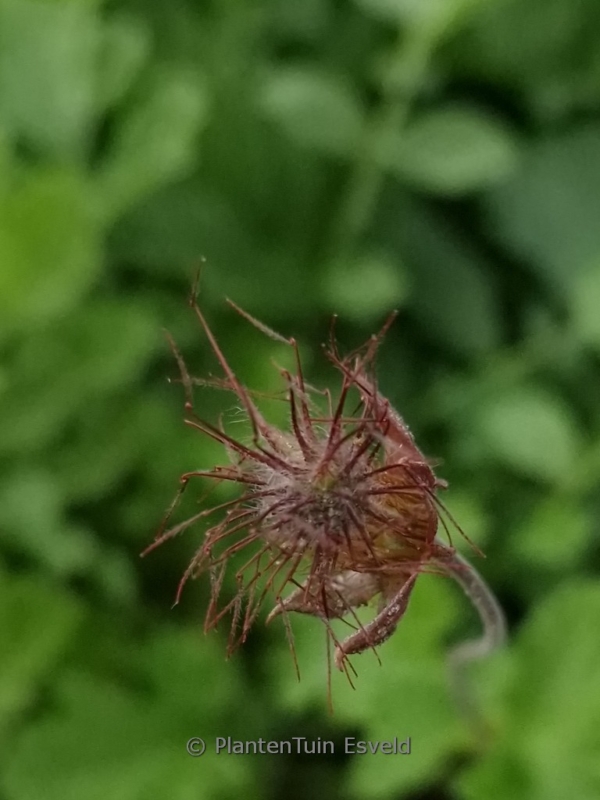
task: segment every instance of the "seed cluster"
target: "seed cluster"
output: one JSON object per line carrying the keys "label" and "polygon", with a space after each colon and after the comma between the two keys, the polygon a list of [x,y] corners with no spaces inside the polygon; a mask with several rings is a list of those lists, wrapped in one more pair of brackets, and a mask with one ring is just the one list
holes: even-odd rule
{"label": "seed cluster", "polygon": [[[336,402],[326,391],[327,413],[320,411],[315,391],[304,380],[296,341],[280,336],[231,303],[235,310],[268,336],[291,347],[295,353],[296,373],[281,369],[289,410],[289,429],[283,431],[265,421],[250,393],[239,381],[222,352],[194,297],[191,304],[225,375],[217,384],[235,393],[252,428],[251,442],[240,442],[223,430],[195,415],[192,392],[194,383],[175,344],[170,341],[186,392],[187,424],[223,444],[230,456],[230,464],[185,474],[176,502],[191,478],[233,482],[241,490],[234,500],[205,510],[167,530],[167,520],[148,551],[199,521],[221,512],[221,519],[207,528],[202,542],[180,582],[176,602],[187,579],[208,572],[211,582],[211,596],[204,627],[211,630],[226,614],[232,614],[229,653],[246,638],[266,597],[271,593],[276,603],[268,618],[283,615],[289,635],[289,612],[314,615],[323,621],[335,646],[335,663],[345,670],[347,656],[379,645],[392,634],[405,611],[418,574],[453,560],[454,549],[436,539],[441,505],[435,493],[443,485],[417,446],[407,426],[379,391],[373,369],[377,349],[394,316],[361,347],[342,358],[332,337],[324,352],[342,378]],[[248,549],[249,557],[235,573],[237,592],[223,604],[220,600],[226,571],[233,555]],[[356,630],[343,641],[338,640],[329,621],[343,616]],[[371,622],[360,623],[354,610],[376,599],[378,603]]]}

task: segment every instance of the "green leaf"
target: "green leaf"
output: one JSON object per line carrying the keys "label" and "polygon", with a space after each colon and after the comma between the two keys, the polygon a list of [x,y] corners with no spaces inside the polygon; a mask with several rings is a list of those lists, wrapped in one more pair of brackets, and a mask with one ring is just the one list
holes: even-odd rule
{"label": "green leaf", "polygon": [[349,156],[358,144],[363,126],[363,113],[358,100],[350,86],[336,76],[307,67],[289,67],[273,73],[266,78],[261,93],[260,102],[265,114],[279,124],[289,137],[300,145],[330,155]]}
{"label": "green leaf", "polygon": [[11,372],[16,376],[10,389],[0,399],[0,441],[5,452],[43,449],[81,409],[84,414],[86,405],[134,383],[146,367],[149,359],[162,340],[152,314],[140,303],[133,306],[127,302],[112,299],[93,302],[50,328],[42,329],[26,338],[17,351]]}
{"label": "green leaf", "polygon": [[32,704],[45,679],[53,670],[69,644],[81,619],[82,614],[73,597],[47,583],[39,576],[11,578],[3,572],[0,584],[0,639],[2,643],[0,658],[0,731],[4,732],[5,728],[15,715]]}
{"label": "green leaf", "polygon": [[[251,718],[223,710],[232,698],[244,696],[243,684],[232,663],[223,668],[222,643],[203,641],[192,631],[170,632],[158,630],[155,639],[139,648],[138,658],[145,681],[144,692],[134,692],[118,683],[82,670],[65,672],[56,683],[52,707],[18,736],[2,780],[3,791],[17,800],[30,800],[43,796],[49,800],[70,800],[112,798],[120,800],[191,800],[198,797],[199,785],[208,797],[225,798],[243,793],[251,798],[256,796],[248,761],[220,756],[214,753],[215,736],[229,734],[237,738],[252,738],[246,728]],[[186,753],[186,741],[194,736],[204,737],[208,750],[200,760]]]}
{"label": "green leaf", "polygon": [[400,189],[395,187],[382,199],[380,217],[376,230],[387,247],[399,253],[407,267],[411,290],[407,305],[418,320],[426,334],[443,347],[464,354],[474,355],[490,351],[499,341],[501,330],[500,311],[491,273],[492,268],[484,257],[468,244],[443,220],[423,204],[407,199]]}
{"label": "green leaf", "polygon": [[122,607],[127,606],[132,609],[139,598],[138,583],[138,576],[135,570],[135,565],[131,558],[123,552],[108,547],[104,547],[95,562],[87,572],[88,577],[98,586],[103,596],[110,603],[117,604]]}
{"label": "green leaf", "polygon": [[496,189],[486,196],[490,231],[511,254],[529,263],[548,285],[561,295],[570,291],[579,276],[597,262],[600,255],[600,226],[596,223],[600,216],[600,129],[594,125],[587,125],[580,129],[536,142],[522,162],[520,171],[505,185]]}
{"label": "green leaf", "polygon": [[575,277],[570,295],[571,326],[573,333],[578,341],[590,346],[596,350],[600,350],[600,251],[599,257],[591,268],[582,271]]}
{"label": "green leaf", "polygon": [[455,195],[481,190],[504,180],[514,172],[518,163],[518,148],[516,140],[503,123],[475,108],[456,105],[433,110],[415,120],[400,134],[387,144],[387,152],[384,160],[394,172],[420,189],[440,194]]}
{"label": "green leaf", "polygon": [[370,14],[383,20],[394,23],[403,23],[436,28],[442,31],[462,20],[466,12],[477,6],[483,0],[356,0],[357,4]]}
{"label": "green leaf", "polygon": [[40,167],[27,175],[0,204],[0,333],[16,325],[23,325],[35,321],[38,326],[70,309],[92,282],[100,265],[98,230],[91,206],[89,191],[82,176],[66,169],[46,169]]}
{"label": "green leaf", "polygon": [[63,516],[62,500],[57,483],[53,475],[47,471],[28,466],[22,469],[14,469],[9,476],[4,478],[0,495],[0,522],[5,529],[2,538],[10,550],[30,555],[49,572],[62,576],[84,571],[98,559],[98,546],[89,530],[66,522]]}
{"label": "green leaf", "polygon": [[569,408],[555,396],[537,387],[522,387],[487,399],[480,409],[476,423],[483,444],[493,457],[525,475],[553,483],[560,483],[567,480],[576,463],[580,451],[581,435]]}
{"label": "green leaf", "polygon": [[481,2],[479,11],[473,14],[465,31],[448,44],[444,68],[454,70],[481,85],[494,85],[502,91],[522,98],[523,106],[541,122],[556,128],[557,122],[575,118],[575,110],[596,108],[600,69],[598,50],[600,42],[599,8],[595,0],[582,0],[576,4],[555,0],[502,0],[498,2]]}
{"label": "green leaf", "polygon": [[504,711],[495,734],[494,746],[481,758],[466,770],[458,782],[458,796],[463,800],[474,800],[488,796],[505,800],[560,800],[568,795],[587,800],[596,800],[600,791],[600,771],[598,767],[600,748],[600,641],[596,633],[600,625],[600,584],[596,581],[579,581],[561,586],[539,606],[520,633],[508,657],[505,671],[496,688]]}
{"label": "green leaf", "polygon": [[[410,16],[413,4],[411,0],[356,0],[356,4],[369,14],[386,21],[394,22],[398,23],[403,21]],[[423,0],[421,7],[425,9],[424,14],[431,13],[431,9],[437,9],[441,4],[440,0]],[[423,12],[417,10],[419,14]]]}
{"label": "green leaf", "polygon": [[15,160],[13,152],[13,148],[8,136],[6,129],[0,124],[0,203],[4,203],[8,194],[13,188]]}
{"label": "green leaf", "polygon": [[0,5],[0,113],[9,129],[22,136],[33,146],[63,159],[82,156],[89,146],[92,124],[97,111],[95,90],[96,66],[100,40],[99,20],[90,9],[74,3],[52,3],[29,0],[4,0]]}
{"label": "green leaf", "polygon": [[151,457],[148,446],[152,438],[153,425],[164,420],[158,412],[156,398],[145,398],[141,405],[137,393],[133,402],[122,397],[110,398],[95,406],[87,408],[72,421],[72,435],[68,447],[59,447],[51,453],[47,461],[64,496],[71,502],[82,502],[99,499],[105,493],[119,486],[120,482],[139,459]]}
{"label": "green leaf", "polygon": [[369,253],[352,261],[331,263],[324,272],[322,280],[322,292],[328,310],[332,310],[347,319],[359,321],[370,321],[372,318],[390,311],[403,305],[407,291],[405,271],[402,266],[383,253]]}
{"label": "green leaf", "polygon": [[580,501],[558,495],[549,498],[537,506],[529,518],[522,525],[511,540],[514,557],[520,561],[525,560],[536,569],[547,568],[558,570],[566,570],[577,565],[586,549],[591,543],[594,531],[593,520],[587,510],[582,506]]}
{"label": "green leaf", "polygon": [[111,106],[122,100],[132,85],[149,54],[150,46],[149,35],[138,19],[122,15],[108,19],[103,29],[102,50],[100,54],[99,85],[97,89],[98,101],[101,106]]}
{"label": "green leaf", "polygon": [[206,87],[198,74],[164,69],[155,76],[154,82],[146,94],[127,114],[116,134],[112,149],[102,165],[96,180],[101,213],[109,222],[162,186],[188,174],[194,168],[199,152],[198,136],[207,121],[208,105]]}

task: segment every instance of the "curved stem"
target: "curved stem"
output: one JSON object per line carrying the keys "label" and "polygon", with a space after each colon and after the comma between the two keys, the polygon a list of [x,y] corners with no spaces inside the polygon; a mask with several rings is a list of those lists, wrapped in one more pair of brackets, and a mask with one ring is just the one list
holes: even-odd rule
{"label": "curved stem", "polygon": [[483,633],[479,638],[461,643],[450,652],[448,659],[452,686],[457,702],[476,730],[487,736],[488,730],[474,695],[472,687],[465,672],[465,667],[471,662],[489,655],[505,643],[507,636],[506,622],[503,611],[493,593],[477,570],[460,553],[454,553],[450,559],[438,562],[440,567],[459,584],[477,611],[483,625]]}

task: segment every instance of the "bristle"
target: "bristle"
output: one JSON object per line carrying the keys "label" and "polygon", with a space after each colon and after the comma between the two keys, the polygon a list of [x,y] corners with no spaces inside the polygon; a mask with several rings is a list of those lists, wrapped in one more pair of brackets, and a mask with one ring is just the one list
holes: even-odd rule
{"label": "bristle", "polygon": [[[186,424],[223,445],[232,464],[185,472],[179,492],[165,516],[157,537],[144,554],[214,513],[224,516],[209,526],[177,588],[176,604],[187,581],[202,571],[209,572],[211,592],[204,623],[205,631],[212,630],[225,615],[231,616],[227,655],[245,642],[268,596],[274,597],[274,607],[267,621],[281,615],[294,663],[299,674],[289,613],[293,611],[319,617],[325,628],[329,648],[335,647],[335,664],[351,680],[350,655],[375,649],[391,635],[406,610],[417,576],[452,558],[453,548],[436,540],[437,526],[448,527],[444,515],[462,532],[435,494],[441,483],[402,419],[379,390],[374,371],[375,356],[396,315],[390,313],[380,331],[346,356],[341,356],[334,335],[334,317],[325,354],[342,379],[335,404],[329,387],[319,392],[304,381],[297,340],[280,335],[229,300],[230,306],[264,336],[294,349],[296,373],[280,368],[289,404],[289,430],[281,430],[266,422],[253,398],[259,396],[242,385],[232,369],[197,302],[196,286],[189,303],[225,376],[221,378],[192,379],[174,341],[168,336],[185,394]],[[234,392],[252,429],[252,442],[241,442],[218,425],[199,418],[194,409],[192,389],[197,383]],[[237,497],[204,510],[164,532],[190,478],[208,481],[214,487],[224,482],[239,489]],[[369,623],[360,622],[355,609],[379,597],[380,610]],[[340,642],[330,622],[338,617],[352,626],[351,634]],[[248,557],[232,573],[233,591],[225,580],[233,557],[248,550]],[[314,400],[316,393],[326,396],[330,413],[325,417]],[[222,604],[220,595],[234,591]],[[329,690],[332,661],[328,658]]]}

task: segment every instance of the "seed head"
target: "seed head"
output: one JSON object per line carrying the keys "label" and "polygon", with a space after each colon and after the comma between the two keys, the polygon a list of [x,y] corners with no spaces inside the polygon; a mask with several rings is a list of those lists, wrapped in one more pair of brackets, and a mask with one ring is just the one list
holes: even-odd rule
{"label": "seed head", "polygon": [[[179,492],[158,535],[145,553],[201,520],[220,514],[220,519],[206,527],[203,540],[178,586],[177,603],[186,580],[204,572],[210,574],[211,596],[205,619],[205,631],[213,628],[226,613],[232,616],[228,653],[245,640],[266,597],[271,593],[275,604],[267,620],[282,614],[290,639],[289,612],[315,615],[325,623],[339,668],[346,669],[347,656],[381,644],[393,633],[407,606],[416,578],[423,571],[452,559],[454,550],[436,539],[441,507],[435,491],[446,484],[436,478],[431,465],[417,447],[407,425],[378,390],[373,364],[379,346],[395,315],[390,316],[380,332],[347,356],[340,356],[332,333],[324,354],[339,374],[339,392],[335,403],[329,391],[319,393],[305,382],[296,341],[282,337],[230,302],[235,310],[266,335],[291,347],[295,355],[296,372],[281,369],[289,411],[289,428],[283,431],[265,421],[249,390],[242,385],[223,354],[194,296],[190,303],[225,375],[220,380],[202,381],[191,378],[175,343],[170,340],[186,393],[186,424],[226,446],[229,464],[183,474]],[[214,384],[235,394],[251,427],[251,439],[245,443],[232,437],[222,427],[200,419],[194,411],[193,388],[196,383]],[[236,499],[206,510],[166,530],[173,509],[191,478],[232,482],[240,489]],[[232,598],[221,604],[221,590],[231,556],[247,549],[248,558],[235,574],[237,590]],[[345,641],[338,641],[329,620],[344,617],[356,628]],[[354,610],[377,598],[379,602],[372,621],[360,623]],[[326,400],[327,411],[319,410],[318,395]]]}

